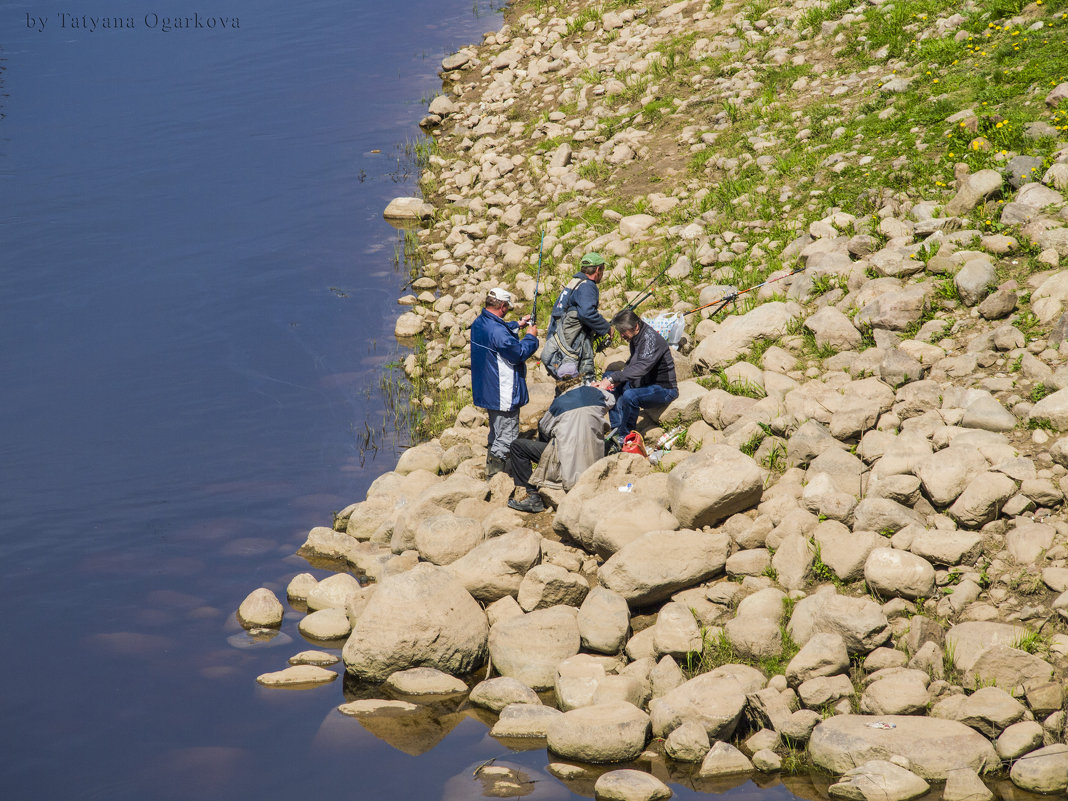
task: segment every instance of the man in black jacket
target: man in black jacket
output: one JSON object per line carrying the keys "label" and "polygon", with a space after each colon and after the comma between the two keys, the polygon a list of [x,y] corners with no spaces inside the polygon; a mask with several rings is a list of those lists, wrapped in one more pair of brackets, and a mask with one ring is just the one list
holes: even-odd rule
{"label": "man in black jacket", "polygon": [[613,393],[618,400],[608,416],[613,435],[619,444],[635,425],[640,409],[666,405],[678,397],[676,373],[672,353],[665,339],[654,329],[645,323],[630,309],[625,309],[612,318],[612,325],[630,347],[630,357],[621,371],[608,374],[596,385]]}

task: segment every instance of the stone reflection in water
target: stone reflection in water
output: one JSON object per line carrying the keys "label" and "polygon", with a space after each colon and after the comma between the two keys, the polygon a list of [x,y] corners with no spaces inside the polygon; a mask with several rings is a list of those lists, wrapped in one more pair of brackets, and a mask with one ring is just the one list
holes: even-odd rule
{"label": "stone reflection in water", "polygon": [[466,696],[454,696],[443,699],[428,699],[417,704],[407,700],[385,700],[378,696],[385,694],[384,689],[359,684],[346,677],[344,694],[347,702],[337,708],[342,714],[354,718],[367,731],[398,750],[413,756],[424,754],[438,745],[467,716],[462,709]]}
{"label": "stone reflection in water", "polygon": [[290,645],[294,640],[291,636],[276,629],[254,629],[247,632],[243,631],[227,637],[227,643],[235,648],[243,650],[248,649],[274,647]]}
{"label": "stone reflection in water", "polygon": [[994,794],[995,798],[1004,801],[1040,801],[1051,798],[1051,796],[1038,794],[1016,787],[1008,778],[996,780],[988,786]]}
{"label": "stone reflection in water", "polygon": [[532,801],[563,801],[570,798],[569,791],[548,775],[519,764],[493,758],[487,762],[473,763],[446,782],[441,801],[467,801],[478,798],[523,798]]}
{"label": "stone reflection in water", "polygon": [[828,789],[834,780],[830,777],[815,773],[809,774],[783,775],[781,780],[783,785],[795,796],[803,801],[824,801],[830,798]]}
{"label": "stone reflection in water", "polygon": [[609,771],[617,769],[637,766],[633,763],[610,765],[596,765],[562,761],[553,761],[548,764],[547,768],[548,772],[562,783],[572,793],[586,797],[594,797],[594,787],[597,780],[601,775]]}

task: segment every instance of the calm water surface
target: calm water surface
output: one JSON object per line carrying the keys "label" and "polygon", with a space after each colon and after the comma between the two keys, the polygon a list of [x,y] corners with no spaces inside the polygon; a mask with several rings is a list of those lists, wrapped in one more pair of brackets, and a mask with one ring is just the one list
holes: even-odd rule
{"label": "calm water surface", "polygon": [[[270,646],[251,647],[232,617],[245,593],[262,584],[279,590],[307,564],[293,555],[310,526],[329,523],[330,512],[360,498],[372,479],[393,465],[397,453],[378,387],[384,364],[399,354],[391,335],[402,278],[393,265],[396,234],[380,218],[390,197],[415,192],[415,177],[403,151],[435,90],[440,57],[501,24],[495,0],[348,0],[231,0],[226,4],[158,6],[111,0],[98,6],[0,3],[0,399],[0,582],[3,588],[0,673],[0,799],[135,799],[450,798],[476,797],[470,767],[494,756],[541,777],[531,798],[579,797],[544,773],[544,749],[512,753],[488,736],[485,724],[462,714],[446,715],[416,732],[371,732],[333,710],[344,699],[340,682],[302,693],[261,689],[253,680],[304,647],[292,612]],[[163,16],[231,17],[227,29],[162,31]],[[77,29],[63,13],[133,17],[133,30]],[[744,785],[735,797],[789,796],[785,789]],[[366,429],[379,430],[377,458],[359,444]]]}

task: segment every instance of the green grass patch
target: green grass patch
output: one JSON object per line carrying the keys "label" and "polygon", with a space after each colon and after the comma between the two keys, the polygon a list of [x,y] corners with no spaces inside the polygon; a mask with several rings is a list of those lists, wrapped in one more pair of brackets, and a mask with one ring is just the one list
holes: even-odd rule
{"label": "green grass patch", "polygon": [[1033,403],[1036,403],[1056,391],[1055,387],[1047,385],[1044,383],[1039,383],[1032,388],[1027,398]]}

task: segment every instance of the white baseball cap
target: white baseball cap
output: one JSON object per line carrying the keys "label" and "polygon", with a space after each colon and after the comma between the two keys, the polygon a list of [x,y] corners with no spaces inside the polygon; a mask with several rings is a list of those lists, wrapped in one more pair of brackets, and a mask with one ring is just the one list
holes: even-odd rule
{"label": "white baseball cap", "polygon": [[514,306],[513,298],[510,292],[500,287],[495,287],[488,291],[488,297],[498,301],[506,303],[510,307]]}

